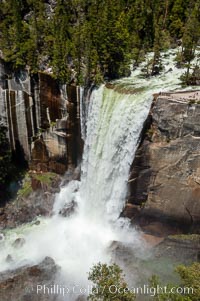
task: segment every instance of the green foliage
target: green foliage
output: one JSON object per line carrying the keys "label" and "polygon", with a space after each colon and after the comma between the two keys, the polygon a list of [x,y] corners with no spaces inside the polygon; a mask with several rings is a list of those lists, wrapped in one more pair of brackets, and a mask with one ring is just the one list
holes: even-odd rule
{"label": "green foliage", "polygon": [[187,241],[200,242],[200,235],[198,234],[179,234],[175,235],[169,235],[168,237],[169,239],[173,239],[183,241]]}
{"label": "green foliage", "polygon": [[193,294],[189,294],[189,298],[193,301],[199,301],[200,299],[200,263],[196,263],[198,262],[194,263],[190,266],[188,267],[181,265],[183,266],[178,266],[176,270],[180,276],[182,281],[182,283],[181,284],[186,287],[192,287],[194,290]]}
{"label": "green foliage", "polygon": [[28,196],[29,196],[32,191],[31,180],[28,174],[27,174],[23,180],[23,182],[22,186],[17,193],[17,197],[21,198],[24,197],[24,198]]}
{"label": "green foliage", "polygon": [[[188,71],[184,72],[181,76],[180,78],[182,81],[184,83],[188,85],[199,85],[200,81],[200,67],[198,66],[193,67],[195,68],[191,68],[190,64],[187,64],[189,71],[188,69]],[[190,69],[193,72],[189,72]]]}
{"label": "green foliage", "polygon": [[167,284],[164,289],[160,289],[164,287],[163,286],[158,277],[154,275],[153,275],[150,280],[150,286],[155,289],[155,295],[153,296],[153,300],[156,301],[192,301],[189,296],[183,295],[178,293],[174,293],[176,289],[178,286],[171,284]]}
{"label": "green foliage", "polygon": [[198,70],[199,66],[195,66],[195,70],[194,68],[192,75],[190,72],[191,68],[191,62],[194,58],[195,56],[195,52],[197,48],[200,37],[200,3],[198,2],[195,3],[192,1],[187,11],[187,19],[183,30],[182,45],[182,52],[177,59],[179,65],[186,66],[187,70],[181,79],[183,83],[190,84],[197,84],[196,81],[198,81]]}
{"label": "green foliage", "polygon": [[174,284],[167,284],[165,288],[166,289],[160,290],[157,288],[163,288],[163,286],[158,277],[154,275],[151,277],[150,282],[151,287],[155,288],[156,293],[153,299],[155,301],[199,301],[200,299],[200,263],[193,263],[192,265],[188,266],[181,265],[176,268],[176,272],[180,275],[181,281],[180,285]]}
{"label": "green foliage", "polygon": [[34,177],[42,183],[47,184],[49,184],[50,185],[55,178],[56,176],[57,178],[57,174],[56,174],[52,172],[45,172],[47,173],[35,174],[31,175]]}
{"label": "green foliage", "polygon": [[192,85],[200,84],[200,66],[196,65],[193,69],[192,73],[190,73],[187,79],[187,84]]}
{"label": "green foliage", "polygon": [[122,275],[122,271],[118,265],[114,264],[110,265],[98,263],[98,264],[94,265],[89,274],[89,275],[88,279],[92,281],[93,282],[95,286],[93,289],[91,294],[89,295],[88,300],[95,301],[111,301],[109,300],[118,301],[131,301],[135,300],[135,295],[131,292],[128,289],[127,284],[124,279],[124,276]]}
{"label": "green foliage", "polygon": [[31,182],[31,178],[33,178],[39,181],[40,181],[41,184],[51,185],[52,182],[57,176],[58,175],[52,172],[47,172],[45,173],[30,173],[32,174],[27,173],[24,178],[22,182],[22,185],[20,189],[18,190],[17,195],[19,198],[24,197],[25,197],[29,196],[32,191],[33,191]]}
{"label": "green foliage", "polygon": [[181,38],[183,34],[185,22],[186,20],[187,8],[188,8],[191,1],[189,0],[174,0],[176,1],[171,1],[172,3],[172,7],[169,18],[170,20],[170,26],[169,24],[170,31],[173,37],[176,38]]}
{"label": "green foliage", "polygon": [[0,39],[1,49],[5,60],[12,63],[16,69],[27,66],[31,72],[44,71],[51,66],[53,73],[53,77],[57,78],[62,82],[77,82],[83,84],[92,82],[98,84],[107,78],[112,79],[129,75],[131,59],[136,66],[142,59],[146,51],[153,50],[154,56],[148,75],[157,75],[162,68],[160,51],[168,48],[172,42],[182,38],[183,42],[183,50],[179,59],[179,64],[187,63],[188,68],[186,76],[189,77],[190,63],[195,54],[195,50],[198,43],[200,27],[199,22],[199,1],[189,0],[126,0],[59,0],[50,5],[48,1],[36,0],[8,0],[0,3]]}
{"label": "green foliage", "polygon": [[195,52],[200,36],[200,3],[198,2],[197,1],[193,8],[191,8],[188,12],[188,18],[186,23],[185,26],[183,37],[183,57],[185,61],[190,63],[191,61],[194,57]]}

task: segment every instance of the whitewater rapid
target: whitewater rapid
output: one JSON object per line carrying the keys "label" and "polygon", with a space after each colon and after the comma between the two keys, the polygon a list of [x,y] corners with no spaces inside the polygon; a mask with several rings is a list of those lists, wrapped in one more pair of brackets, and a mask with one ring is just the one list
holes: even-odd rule
{"label": "whitewater rapid", "polygon": [[[134,158],[142,128],[150,108],[154,93],[173,90],[181,88],[179,78],[183,70],[177,69],[174,64],[175,50],[170,50],[167,55],[163,53],[163,63],[165,69],[160,76],[146,79],[140,76],[144,63],[127,78],[114,82],[113,88],[108,88],[104,85],[92,90],[89,101],[86,121],[82,115],[81,125],[86,124],[86,135],[82,135],[85,139],[85,143],[81,171],[81,181],[71,181],[67,186],[61,186],[61,192],[56,195],[52,218],[39,218],[41,225],[24,225],[18,228],[6,232],[4,241],[0,242],[0,270],[12,269],[25,264],[36,264],[46,256],[51,256],[61,268],[61,281],[69,286],[74,284],[87,286],[87,273],[96,262],[105,262],[110,263],[112,259],[112,253],[109,248],[115,240],[130,245],[135,249],[143,249],[143,243],[138,232],[130,228],[129,220],[119,217],[126,201],[127,189],[127,183],[129,176],[130,166]],[[77,204],[75,213],[68,217],[64,217],[59,214],[65,204],[73,202]],[[20,249],[16,249],[11,245],[17,237],[23,237],[26,242]],[[9,253],[13,259],[13,263],[8,263],[5,259]],[[69,296],[69,300],[73,300],[73,296]]]}

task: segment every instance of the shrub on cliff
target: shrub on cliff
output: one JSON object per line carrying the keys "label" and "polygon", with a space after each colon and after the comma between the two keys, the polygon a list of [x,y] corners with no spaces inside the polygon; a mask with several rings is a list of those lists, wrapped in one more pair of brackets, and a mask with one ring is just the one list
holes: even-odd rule
{"label": "shrub on cliff", "polygon": [[200,263],[196,262],[189,266],[187,266],[181,265],[177,267],[175,271],[178,273],[181,279],[181,283],[179,285],[173,284],[171,284],[163,285],[166,286],[166,291],[162,290],[157,290],[158,287],[164,287],[160,282],[158,277],[154,275],[150,280],[150,282],[151,286],[155,288],[155,295],[153,299],[155,301],[199,301],[200,299]]}
{"label": "shrub on cliff", "polygon": [[99,264],[94,265],[89,274],[88,280],[89,279],[90,280],[94,283],[94,287],[91,294],[88,296],[88,300],[95,301],[111,301],[109,300],[118,301],[131,301],[135,300],[135,295],[131,292],[128,289],[127,283],[125,282],[124,277],[122,273],[122,271],[118,265],[114,264],[110,265],[98,263]]}

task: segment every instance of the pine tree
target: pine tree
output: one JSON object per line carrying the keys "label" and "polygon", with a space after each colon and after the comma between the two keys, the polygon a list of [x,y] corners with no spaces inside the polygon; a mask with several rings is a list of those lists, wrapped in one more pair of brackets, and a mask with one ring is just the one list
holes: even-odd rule
{"label": "pine tree", "polygon": [[185,79],[186,83],[188,82],[190,69],[191,67],[191,62],[194,58],[195,57],[195,53],[200,37],[200,3],[196,2],[193,7],[188,10],[188,18],[185,27],[183,37],[183,41],[182,43],[183,47],[182,58],[185,63],[186,63],[187,69],[185,76]]}
{"label": "pine tree", "polygon": [[47,67],[52,67],[54,77],[64,82],[78,81],[83,84],[99,83],[107,78],[112,79],[128,75],[130,71],[129,66],[132,58],[136,67],[143,58],[146,51],[154,51],[151,74],[154,75],[158,73],[161,67],[160,52],[168,48],[171,42],[175,43],[179,38],[183,38],[183,51],[180,58],[188,67],[187,75],[189,75],[191,61],[194,56],[199,37],[199,1],[191,0],[72,0],[57,0],[49,10],[49,2],[40,0],[9,0],[1,1],[0,12],[0,42],[4,60],[12,63],[14,68],[28,67],[31,72],[45,71]]}
{"label": "pine tree", "polygon": [[1,37],[1,45],[3,45],[3,52],[5,60],[13,62],[15,66],[19,66],[24,65],[24,58],[23,45],[24,41],[23,28],[23,15],[22,17],[23,4],[21,0],[9,0],[2,3],[1,5],[2,12],[5,17],[2,21],[0,25]]}
{"label": "pine tree", "polygon": [[52,29],[54,40],[53,38],[52,60],[52,64],[54,73],[60,80],[65,82],[71,80],[71,69],[73,69],[72,62],[73,45],[72,41],[73,37],[72,31],[75,21],[75,16],[73,8],[73,1],[63,0],[58,0],[52,22]]}

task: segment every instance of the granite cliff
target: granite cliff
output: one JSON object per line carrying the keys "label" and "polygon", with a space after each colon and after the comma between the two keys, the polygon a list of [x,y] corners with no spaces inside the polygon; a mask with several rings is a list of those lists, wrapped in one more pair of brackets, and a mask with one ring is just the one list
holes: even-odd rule
{"label": "granite cliff", "polygon": [[62,174],[65,172],[68,167],[75,166],[80,158],[82,149],[82,143],[80,135],[79,118],[79,100],[80,88],[73,85],[69,86],[61,85],[49,74],[40,72],[36,75],[29,75],[27,70],[13,71],[10,66],[1,60],[0,63],[0,123],[7,127],[10,144],[12,150],[19,158],[24,157],[29,163],[29,167],[34,170],[41,171],[51,171]]}
{"label": "granite cliff", "polygon": [[[199,232],[200,216],[200,128],[199,118],[200,116],[199,91],[194,92],[172,93],[167,93],[155,96],[154,101],[143,132],[141,142],[132,165],[130,178],[129,180],[130,194],[126,210],[133,218],[133,223],[139,224],[145,231],[156,234],[170,233],[175,231],[192,232]],[[130,210],[133,210],[131,215]]]}

